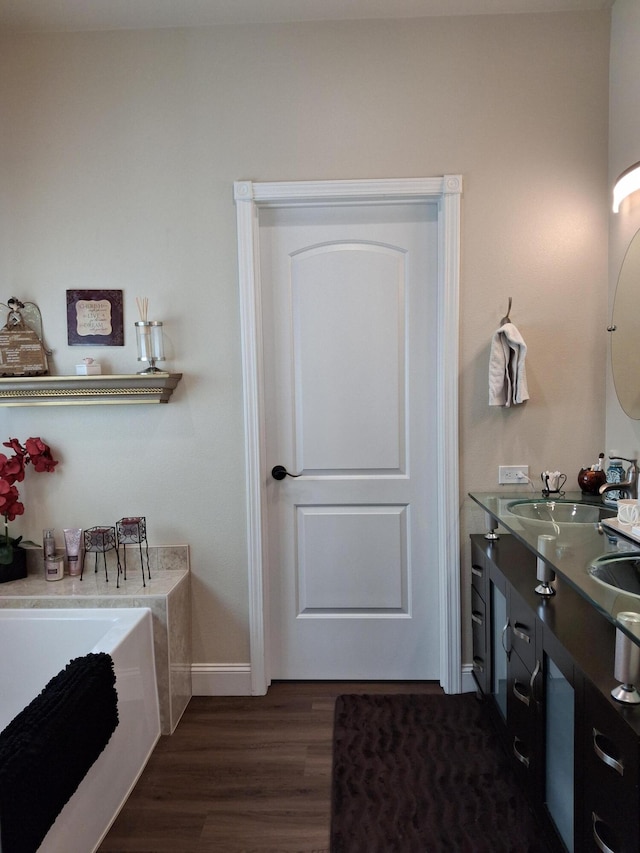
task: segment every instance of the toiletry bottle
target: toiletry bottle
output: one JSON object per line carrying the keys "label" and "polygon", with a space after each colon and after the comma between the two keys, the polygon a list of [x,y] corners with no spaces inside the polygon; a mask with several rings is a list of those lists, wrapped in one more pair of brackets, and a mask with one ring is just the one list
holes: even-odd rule
{"label": "toiletry bottle", "polygon": [[56,546],[53,529],[45,529],[43,532],[43,553],[45,561],[50,559],[56,555]]}
{"label": "toiletry bottle", "polygon": [[54,581],[63,579],[64,573],[64,560],[63,556],[54,554],[50,559],[45,559],[44,563],[45,571],[45,577],[47,581]]}
{"label": "toiletry bottle", "polygon": [[80,546],[82,533],[82,529],[76,528],[64,528],[65,547],[67,558],[68,572],[70,576],[74,577],[81,576],[82,572],[82,564],[80,558]]}

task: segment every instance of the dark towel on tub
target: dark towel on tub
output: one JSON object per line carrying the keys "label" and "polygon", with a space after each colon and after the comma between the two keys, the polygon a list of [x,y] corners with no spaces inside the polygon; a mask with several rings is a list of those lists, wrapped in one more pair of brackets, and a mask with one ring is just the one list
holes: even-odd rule
{"label": "dark towel on tub", "polygon": [[52,824],[108,742],[118,723],[117,698],[112,658],[106,652],[75,658],[45,686],[44,690],[0,732],[0,850],[4,853],[30,853],[37,850]]}

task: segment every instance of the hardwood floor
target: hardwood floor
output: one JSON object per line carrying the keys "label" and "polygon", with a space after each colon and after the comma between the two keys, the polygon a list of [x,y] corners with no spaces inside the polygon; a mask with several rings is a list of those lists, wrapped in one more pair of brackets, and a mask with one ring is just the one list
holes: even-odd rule
{"label": "hardwood floor", "polygon": [[329,850],[330,795],[334,698],[343,693],[442,693],[438,684],[419,682],[283,682],[273,684],[265,697],[193,697],[173,736],[162,737],[129,799],[99,849],[98,853],[322,853]]}

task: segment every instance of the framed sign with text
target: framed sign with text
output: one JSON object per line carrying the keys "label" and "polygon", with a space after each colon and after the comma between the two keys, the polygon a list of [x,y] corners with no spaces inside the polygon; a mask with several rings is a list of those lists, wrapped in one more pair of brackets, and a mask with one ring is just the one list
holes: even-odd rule
{"label": "framed sign with text", "polygon": [[124,346],[123,308],[123,290],[66,290],[68,341],[69,346],[81,345]]}

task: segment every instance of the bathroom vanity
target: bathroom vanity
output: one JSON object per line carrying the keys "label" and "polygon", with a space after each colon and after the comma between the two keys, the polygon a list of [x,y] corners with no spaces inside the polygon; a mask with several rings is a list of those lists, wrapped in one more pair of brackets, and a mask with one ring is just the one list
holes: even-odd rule
{"label": "bathroom vanity", "polygon": [[[558,850],[636,853],[640,848],[640,705],[624,705],[611,698],[611,690],[618,684],[614,672],[617,614],[622,610],[640,610],[640,597],[601,584],[587,569],[596,556],[640,552],[640,546],[598,522],[577,525],[584,530],[554,528],[558,545],[545,562],[555,570],[554,596],[542,596],[535,592],[539,529],[524,527],[506,507],[519,496],[494,493],[470,495],[500,526],[498,540],[487,540],[484,534],[471,535],[471,591],[473,646],[473,674],[479,690],[488,702],[520,778]],[[566,496],[565,500],[585,501],[583,495]]]}

